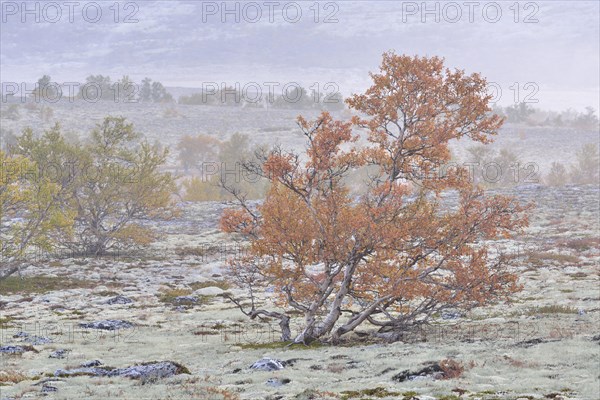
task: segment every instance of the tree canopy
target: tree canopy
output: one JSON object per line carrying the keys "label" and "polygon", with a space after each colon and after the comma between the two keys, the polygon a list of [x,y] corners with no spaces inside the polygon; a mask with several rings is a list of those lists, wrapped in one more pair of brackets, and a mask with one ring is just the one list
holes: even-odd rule
{"label": "tree canopy", "polygon": [[[517,276],[509,271],[504,259],[490,257],[486,241],[510,236],[527,225],[526,208],[508,196],[489,196],[471,183],[466,169],[456,168],[440,176],[432,172],[450,159],[449,142],[466,137],[483,144],[489,143],[503,122],[501,118],[491,113],[485,79],[478,75],[445,68],[441,58],[412,57],[385,52],[379,73],[371,74],[373,85],[362,94],[352,96],[346,103],[359,114],[349,122],[337,121],[324,111],[314,122],[298,117],[298,124],[306,139],[306,152],[302,154],[277,147],[265,154],[260,163],[248,163],[245,167],[270,180],[271,187],[263,204],[251,208],[242,193],[235,192],[240,207],[225,211],[220,222],[224,231],[241,233],[250,239],[249,256],[230,261],[230,274],[239,285],[249,290],[250,304],[231,298],[250,318],[268,316],[281,320],[282,339],[305,343],[318,339],[338,340],[344,334],[367,322],[379,328],[378,334],[392,339],[409,327],[424,323],[435,313],[450,308],[468,309],[504,298],[518,290]],[[365,181],[366,192],[358,197],[351,192],[344,178],[354,170],[368,165],[376,170]],[[276,296],[275,309],[260,308],[254,298],[258,287],[273,286]],[[456,208],[444,207],[441,194],[450,190],[457,192],[459,203]],[[299,332],[292,337],[289,322],[293,315],[290,310],[304,314]],[[367,146],[358,146],[359,132],[366,132]]]}

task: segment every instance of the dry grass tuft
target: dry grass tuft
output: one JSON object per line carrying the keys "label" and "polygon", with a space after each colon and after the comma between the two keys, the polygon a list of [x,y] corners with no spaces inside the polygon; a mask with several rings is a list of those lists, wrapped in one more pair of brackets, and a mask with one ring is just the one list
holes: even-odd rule
{"label": "dry grass tuft", "polygon": [[451,359],[443,359],[439,364],[444,374],[443,379],[454,379],[459,377],[463,374],[464,370],[464,366],[459,362],[455,360]]}
{"label": "dry grass tuft", "polygon": [[547,314],[577,314],[578,310],[572,307],[559,305],[545,305],[547,306],[535,307],[528,310],[528,315]]}
{"label": "dry grass tuft", "polygon": [[26,375],[20,371],[14,370],[0,370],[0,385],[9,384],[14,384],[28,379]]}
{"label": "dry grass tuft", "polygon": [[575,265],[579,263],[580,259],[579,257],[567,254],[561,254],[549,252],[529,252],[527,255],[527,262],[537,267],[541,267],[545,266],[550,263],[554,264],[567,265]]}

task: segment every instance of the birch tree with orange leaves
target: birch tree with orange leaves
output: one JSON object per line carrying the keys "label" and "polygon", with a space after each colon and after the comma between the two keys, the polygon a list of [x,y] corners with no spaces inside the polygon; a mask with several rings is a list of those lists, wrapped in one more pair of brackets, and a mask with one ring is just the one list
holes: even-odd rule
{"label": "birch tree with orange leaves", "polygon": [[[493,257],[489,251],[489,241],[510,237],[527,226],[526,207],[509,197],[488,195],[473,185],[466,169],[457,167],[440,174],[438,169],[450,161],[449,142],[465,137],[483,144],[489,143],[503,123],[501,118],[491,113],[485,79],[478,74],[445,68],[442,58],[399,55],[389,52],[384,54],[379,73],[371,74],[373,85],[363,94],[351,96],[346,103],[357,113],[349,122],[337,121],[325,111],[314,122],[298,117],[298,124],[307,141],[306,152],[302,154],[277,147],[260,155],[261,165],[246,163],[245,168],[268,179],[272,185],[263,203],[252,207],[238,190],[228,187],[240,205],[223,213],[220,225],[224,231],[244,234],[250,241],[249,255],[229,262],[230,275],[239,286],[248,289],[249,299],[231,298],[249,318],[275,318],[280,321],[282,339],[304,344],[316,340],[337,342],[342,335],[362,325],[375,327],[377,336],[397,340],[406,330],[427,322],[434,314],[446,309],[466,310],[506,299],[521,288],[503,257]],[[364,183],[366,189],[359,197],[349,189],[346,178],[355,170],[367,167],[374,171]],[[269,286],[274,289],[273,301],[260,303],[256,295]],[[455,192],[459,200],[456,207],[444,206],[442,193]],[[298,331],[292,336],[290,322],[299,314]]]}

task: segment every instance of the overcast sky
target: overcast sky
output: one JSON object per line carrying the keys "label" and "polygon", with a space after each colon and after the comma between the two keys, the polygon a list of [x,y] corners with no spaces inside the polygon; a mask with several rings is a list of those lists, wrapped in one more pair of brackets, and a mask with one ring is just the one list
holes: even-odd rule
{"label": "overcast sky", "polygon": [[[148,76],[168,86],[201,87],[203,82],[234,83],[296,82],[311,86],[334,82],[344,94],[363,90],[369,83],[368,71],[376,71],[383,51],[394,49],[398,53],[444,56],[448,66],[480,72],[502,90],[501,105],[513,101],[518,81],[520,99],[539,99],[538,108],[553,109],[599,107],[599,34],[599,1],[552,1],[520,2],[516,8],[513,2],[428,2],[425,11],[420,2],[325,1],[293,2],[280,1],[278,7],[262,1],[237,3],[229,2],[227,8],[235,11],[227,15],[220,2],[200,2],[154,1],[118,2],[119,14],[115,13],[114,1],[79,2],[70,9],[60,0],[55,2],[29,2],[26,7],[31,13],[25,14],[21,1],[1,1],[0,74],[2,82],[35,82],[42,74],[49,74],[55,82],[82,81],[90,74],[108,74],[114,79],[126,74],[136,81]],[[97,17],[97,4],[103,14]],[[302,14],[297,14],[297,4]]]}

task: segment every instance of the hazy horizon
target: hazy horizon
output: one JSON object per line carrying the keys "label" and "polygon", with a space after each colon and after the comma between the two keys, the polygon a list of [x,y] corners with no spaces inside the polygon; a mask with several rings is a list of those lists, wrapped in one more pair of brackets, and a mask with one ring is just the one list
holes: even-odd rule
{"label": "hazy horizon", "polygon": [[[513,102],[515,81],[520,89],[520,99],[528,94],[539,101],[531,106],[543,109],[561,110],[571,108],[581,112],[587,105],[599,109],[599,3],[594,1],[520,3],[517,16],[513,3],[476,2],[470,9],[462,3],[427,3],[423,10],[420,2],[320,2],[318,16],[313,2],[281,2],[286,11],[281,6],[271,9],[259,1],[254,9],[246,3],[227,3],[228,9],[221,9],[221,2],[180,2],[174,7],[163,1],[121,3],[118,17],[109,3],[101,3],[102,14],[98,22],[91,22],[94,10],[87,10],[87,22],[83,17],[83,5],[73,9],[71,23],[67,7],[62,8],[60,18],[54,9],[38,9],[39,24],[35,22],[36,14],[24,15],[19,2],[2,1],[0,76],[2,82],[33,82],[46,73],[55,82],[82,82],[91,74],[109,75],[115,80],[126,74],[137,83],[146,76],[161,82],[167,87],[200,88],[206,82],[239,84],[277,82],[281,84],[296,82],[307,87],[334,82],[343,95],[363,91],[369,84],[368,71],[376,72],[383,51],[393,50],[400,53],[445,57],[447,66],[479,73],[502,89],[502,97],[498,103],[505,106]],[[292,22],[298,5],[302,13],[297,22]],[[526,83],[534,83],[539,90],[524,90]],[[501,14],[495,17],[496,5],[500,5]],[[134,22],[123,22],[128,16]]]}

